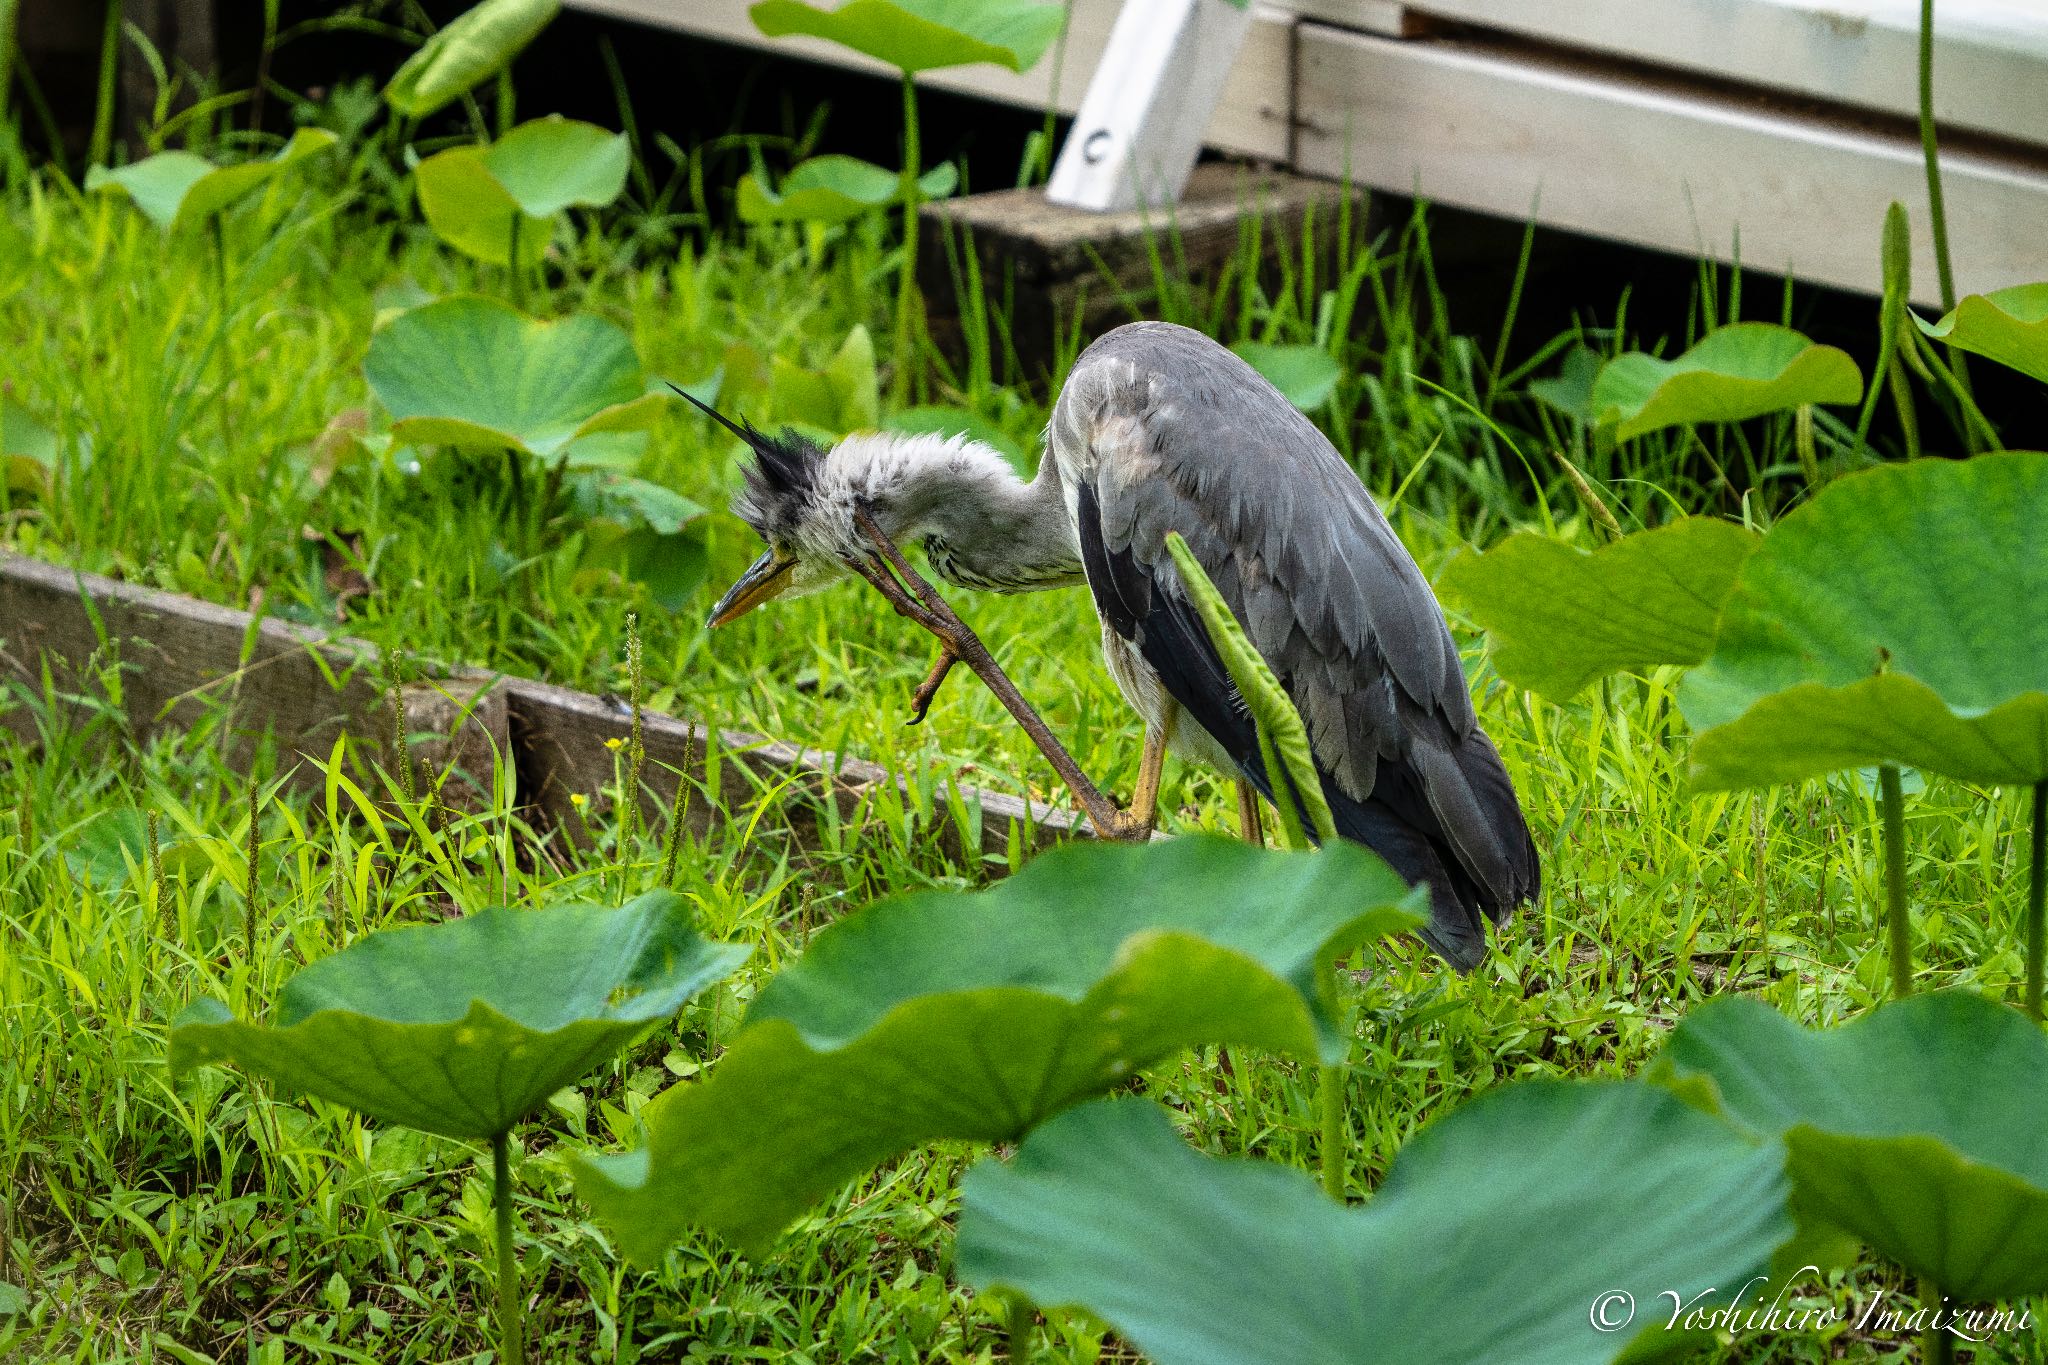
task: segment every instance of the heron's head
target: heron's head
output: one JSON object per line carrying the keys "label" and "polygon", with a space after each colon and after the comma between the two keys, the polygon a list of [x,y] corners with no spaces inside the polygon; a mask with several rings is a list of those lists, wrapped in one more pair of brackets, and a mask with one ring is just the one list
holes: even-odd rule
{"label": "heron's head", "polygon": [[[873,452],[868,447],[888,444],[889,436],[852,435],[829,449],[786,427],[779,436],[763,433],[744,420],[736,423],[693,398],[689,400],[746,443],[751,453],[731,509],[759,535],[767,548],[715,604],[709,625],[725,625],[774,598],[814,593],[850,575],[854,562],[868,551],[853,516],[861,488],[847,478],[848,471],[870,468]],[[900,530],[886,505],[869,504],[879,523],[893,535]]]}

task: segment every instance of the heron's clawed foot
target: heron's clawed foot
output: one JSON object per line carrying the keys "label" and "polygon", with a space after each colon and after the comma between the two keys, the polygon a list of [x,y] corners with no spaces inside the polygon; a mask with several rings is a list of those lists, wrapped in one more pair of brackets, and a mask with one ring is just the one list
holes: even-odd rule
{"label": "heron's clawed foot", "polygon": [[960,659],[960,655],[947,643],[929,674],[914,693],[911,716],[905,724],[914,726],[923,722],[933,701],[952,668]]}
{"label": "heron's clawed foot", "polygon": [[1156,820],[1153,816],[1134,811],[1114,811],[1106,821],[1097,823],[1091,816],[1091,824],[1095,826],[1098,837],[1119,842],[1147,842],[1155,832]]}

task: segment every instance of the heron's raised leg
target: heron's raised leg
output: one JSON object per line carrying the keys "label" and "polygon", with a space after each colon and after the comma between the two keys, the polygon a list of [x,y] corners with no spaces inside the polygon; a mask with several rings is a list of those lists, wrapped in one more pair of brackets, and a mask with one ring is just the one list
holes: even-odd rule
{"label": "heron's raised leg", "polygon": [[855,509],[856,523],[878,551],[874,560],[856,562],[851,566],[879,590],[897,611],[934,635],[942,645],[941,659],[917,695],[926,706],[955,661],[966,665],[988,686],[1042,753],[1081,806],[1099,836],[1123,839],[1148,837],[1151,823],[1148,818],[1142,826],[1111,803],[1086,775],[1021,694],[976,635],[908,561],[864,507]]}
{"label": "heron's raised leg", "polygon": [[1256,846],[1263,846],[1264,838],[1257,790],[1247,781],[1239,780],[1236,784],[1239,820],[1242,837],[1247,842]]}

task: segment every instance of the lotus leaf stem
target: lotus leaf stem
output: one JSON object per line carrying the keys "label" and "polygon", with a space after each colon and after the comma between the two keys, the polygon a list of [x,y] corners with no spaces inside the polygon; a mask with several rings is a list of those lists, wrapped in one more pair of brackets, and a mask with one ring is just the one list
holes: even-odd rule
{"label": "lotus leaf stem", "polygon": [[1008,1296],[1006,1316],[1006,1354],[1012,1365],[1021,1365],[1029,1360],[1032,1341],[1032,1309],[1024,1295],[1013,1293]]}
{"label": "lotus leaf stem", "polygon": [[106,165],[111,157],[115,110],[123,7],[119,0],[107,0],[103,13],[103,26],[94,120],[90,136],[87,165]]}
{"label": "lotus leaf stem", "polygon": [[2034,784],[2031,817],[2031,865],[2026,920],[2026,1013],[2037,1023],[2043,1019],[2044,973],[2044,956],[2048,956],[2048,779]]}
{"label": "lotus leaf stem", "polygon": [[1943,310],[1948,313],[1956,307],[1955,287],[1940,174],[1937,138],[1933,106],[1933,66],[1934,0],[1921,0],[1918,63],[1919,89],[1919,125],[1928,185],[1931,223]]}
{"label": "lotus leaf stem", "polygon": [[522,224],[525,211],[515,206],[510,219],[508,266],[509,280],[508,289],[509,301],[516,310],[524,311],[523,295],[524,290],[519,261]]}
{"label": "lotus leaf stem", "polygon": [[512,1192],[509,1168],[509,1132],[501,1131],[492,1137],[493,1175],[493,1196],[496,1230],[498,1312],[500,1335],[500,1361],[505,1365],[524,1365],[523,1332],[514,1235]]}
{"label": "lotus leaf stem", "polygon": [[[1922,1365],[1952,1365],[1955,1360],[1955,1336],[1940,1325],[1931,1325],[1922,1335]],[[1945,1297],[1933,1283],[1923,1279],[1918,1286],[1922,1305],[1938,1323],[1940,1314],[1946,1303]]]}
{"label": "lotus leaf stem", "polygon": [[1324,1064],[1320,1073],[1320,1097],[1322,1122],[1320,1160],[1324,1192],[1332,1199],[1341,1203],[1345,1198],[1346,1178],[1344,1155],[1344,1067],[1340,1064]]}
{"label": "lotus leaf stem", "polygon": [[1879,769],[1883,823],[1885,879],[1891,972],[1894,998],[1903,999],[1912,992],[1912,972],[1910,925],[1907,903],[1904,816],[1904,801],[1899,768],[1892,764],[1884,764]]}
{"label": "lotus leaf stem", "polygon": [[898,407],[907,401],[909,390],[913,297],[916,287],[916,270],[919,239],[921,144],[914,76],[908,71],[902,73],[904,144],[901,194],[903,199],[903,240],[895,341],[895,363],[892,375],[892,397]]}

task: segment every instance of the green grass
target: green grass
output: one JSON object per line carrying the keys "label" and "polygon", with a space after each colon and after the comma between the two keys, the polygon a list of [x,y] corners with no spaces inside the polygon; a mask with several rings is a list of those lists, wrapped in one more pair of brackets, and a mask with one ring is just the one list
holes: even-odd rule
{"label": "green grass", "polygon": [[[424,662],[469,664],[624,693],[626,614],[640,615],[651,707],[874,759],[912,777],[919,800],[877,800],[808,853],[793,847],[778,797],[681,849],[675,885],[697,902],[705,933],[756,945],[754,963],[524,1129],[516,1162],[535,1360],[903,1361],[1000,1359],[1001,1312],[949,1283],[950,1226],[964,1146],[907,1157],[819,1209],[759,1264],[695,1240],[647,1276],[628,1271],[570,1196],[564,1148],[628,1142],[640,1103],[712,1059],[758,982],[845,908],[904,887],[971,884],[991,869],[950,864],[935,840],[934,792],[946,777],[1058,799],[1047,771],[982,689],[956,678],[918,730],[899,724],[931,646],[858,583],[767,609],[720,633],[656,610],[633,584],[579,567],[579,527],[559,522],[533,543],[505,531],[503,467],[451,454],[321,468],[316,442],[334,416],[367,403],[360,362],[381,301],[406,282],[434,293],[504,284],[442,252],[410,219],[345,198],[378,184],[369,152],[330,182],[295,180],[230,216],[223,259],[204,236],[167,243],[120,200],[81,197],[50,176],[11,184],[0,217],[0,326],[9,396],[58,432],[65,459],[48,493],[0,502],[0,544],[25,553],[356,634]],[[490,1291],[487,1152],[376,1126],[214,1069],[174,1092],[161,1064],[168,1018],[201,992],[258,1010],[292,967],[379,926],[545,895],[630,895],[659,876],[662,829],[583,853],[498,804],[447,824],[374,816],[343,789],[263,790],[258,819],[263,928],[255,955],[243,943],[250,776],[226,765],[219,723],[138,747],[104,705],[82,719],[24,692],[3,703],[41,727],[37,746],[0,739],[0,1064],[0,1281],[25,1289],[29,1307],[0,1321],[0,1357],[84,1361],[480,1360]],[[1474,978],[1455,982],[1411,946],[1377,958],[1366,981],[1350,1082],[1354,1197],[1370,1188],[1405,1135],[1468,1095],[1521,1075],[1622,1075],[1644,1062],[1676,1016],[1708,994],[1750,990],[1815,1023],[1859,1012],[1884,992],[1874,788],[1850,777],[1752,796],[1688,796],[1671,672],[1617,679],[1562,709],[1501,687],[1473,634],[1455,621],[1482,713],[1520,789],[1545,864],[1547,889]],[[1624,522],[1661,519],[1674,506],[1765,515],[1800,487],[1788,422],[1598,448],[1522,391],[1575,337],[1497,367],[1494,318],[1478,337],[1453,329],[1418,224],[1329,258],[1326,222],[1276,281],[1240,265],[1213,290],[1171,280],[1132,307],[1236,337],[1330,344],[1347,364],[1327,425],[1430,574],[1461,548],[1530,521],[1585,539],[1584,515],[1548,451],[1561,448],[1594,477]],[[630,327],[650,372],[689,381],[726,362],[734,343],[805,366],[822,365],[856,323],[887,336],[893,251],[879,222],[815,243],[796,232],[694,238],[678,251],[629,216],[561,238],[538,311],[597,310]],[[1909,805],[1912,895],[1924,985],[1965,983],[2010,996],[2020,973],[2022,801],[1935,782]],[[1077,591],[1013,599],[964,594],[959,604],[1097,780],[1122,792],[1135,776],[1141,735],[1099,660],[1094,612]],[[1143,1078],[1208,1149],[1313,1165],[1316,1078],[1260,1058],[1203,1056]],[[985,355],[958,376],[920,356],[912,395],[972,407],[1029,446],[1049,401]],[[729,444],[681,416],[658,430],[641,472],[715,507],[735,482]],[[89,877],[65,861],[96,820],[129,806],[160,813],[166,874]],[[1906,1342],[1741,1339],[1726,1352],[1743,1359],[1898,1358]],[[1169,827],[1229,826],[1227,787],[1169,763]],[[1129,1359],[1097,1329],[1062,1314],[1040,1336],[1045,1360]],[[745,527],[720,518],[713,579],[734,573],[755,551]],[[1859,1302],[1898,1276],[1869,1265],[1810,1292]],[[2040,1333],[1983,1357],[2048,1360]],[[329,571],[358,571],[368,592],[338,602]]]}

